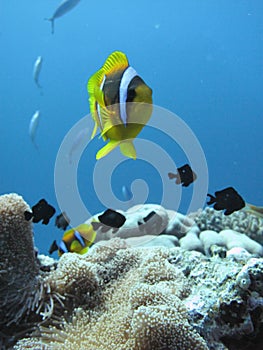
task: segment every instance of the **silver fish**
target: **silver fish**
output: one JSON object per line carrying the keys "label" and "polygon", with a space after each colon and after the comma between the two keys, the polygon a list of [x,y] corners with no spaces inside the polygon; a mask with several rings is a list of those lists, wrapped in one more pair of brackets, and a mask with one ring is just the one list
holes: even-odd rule
{"label": "silver fish", "polygon": [[80,1],[81,0],[64,0],[58,7],[55,11],[52,17],[46,19],[52,22],[51,23],[52,35],[54,32],[54,23],[55,19],[60,17],[67,13],[68,12],[77,5]]}
{"label": "silver fish", "polygon": [[38,56],[34,64],[33,75],[34,80],[36,84],[40,89],[41,87],[41,85],[39,83],[39,75],[41,70],[43,59],[41,56]]}
{"label": "silver fish", "polygon": [[68,155],[69,163],[72,164],[73,156],[75,152],[79,149],[81,144],[85,141],[87,142],[88,138],[87,136],[89,132],[89,129],[87,128],[83,128],[85,129],[80,130],[73,141],[71,145],[70,150]]}
{"label": "silver fish", "polygon": [[40,111],[38,110],[37,110],[32,117],[30,121],[29,130],[29,135],[31,139],[31,140],[36,148],[38,149],[38,147],[35,142],[36,131],[38,127],[40,115]]}

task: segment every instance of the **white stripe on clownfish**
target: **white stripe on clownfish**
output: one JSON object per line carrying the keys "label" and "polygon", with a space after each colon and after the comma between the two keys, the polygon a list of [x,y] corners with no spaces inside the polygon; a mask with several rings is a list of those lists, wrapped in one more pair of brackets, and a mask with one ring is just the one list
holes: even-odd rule
{"label": "white stripe on clownfish", "polygon": [[62,240],[59,245],[59,249],[64,253],[67,253],[68,251],[68,249],[66,245]]}
{"label": "white stripe on clownfish", "polygon": [[120,112],[120,116],[125,126],[127,123],[127,118],[126,107],[127,95],[128,87],[133,78],[138,75],[134,68],[130,67],[128,67],[124,72],[122,77],[119,89],[119,96]]}
{"label": "white stripe on clownfish", "polygon": [[[101,126],[102,124],[102,120],[100,111],[100,107],[99,103],[95,104],[97,105],[97,111],[100,122]],[[102,82],[100,86],[100,90],[102,91],[105,83],[106,77],[106,75],[104,75]]]}
{"label": "white stripe on clownfish", "polygon": [[81,246],[85,247],[85,242],[81,235],[78,231],[75,231],[74,234],[75,237],[81,245]]}

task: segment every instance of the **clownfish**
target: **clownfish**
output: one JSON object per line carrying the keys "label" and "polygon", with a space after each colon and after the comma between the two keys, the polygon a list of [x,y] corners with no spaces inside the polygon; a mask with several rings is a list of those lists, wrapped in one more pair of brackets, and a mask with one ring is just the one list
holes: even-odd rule
{"label": "clownfish", "polygon": [[93,228],[92,224],[82,224],[74,228],[65,231],[61,241],[58,245],[54,240],[49,250],[49,254],[51,254],[55,251],[58,251],[58,255],[60,256],[68,252],[74,252],[80,254],[85,254],[94,241],[96,237],[96,233]]}
{"label": "clownfish", "polygon": [[109,140],[106,146],[99,150],[96,155],[96,160],[105,156],[114,149],[119,146],[123,155],[136,160],[136,151],[133,144],[133,140],[140,132],[151,116],[152,112],[152,90],[138,75],[134,68],[129,65],[128,60],[125,54],[115,50],[106,60],[104,64],[89,80],[87,86],[91,114],[95,124],[91,139],[95,136],[98,127],[100,128],[102,137],[104,141]]}

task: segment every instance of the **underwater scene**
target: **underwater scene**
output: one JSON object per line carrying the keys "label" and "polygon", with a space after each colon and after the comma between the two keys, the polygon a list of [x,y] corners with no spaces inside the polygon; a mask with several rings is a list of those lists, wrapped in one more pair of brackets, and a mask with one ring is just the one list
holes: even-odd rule
{"label": "underwater scene", "polygon": [[84,0],[0,0],[0,113],[1,117],[0,228],[0,349],[143,350],[263,350],[263,193],[262,189],[263,75],[263,2],[259,0],[155,0],[99,2]]}

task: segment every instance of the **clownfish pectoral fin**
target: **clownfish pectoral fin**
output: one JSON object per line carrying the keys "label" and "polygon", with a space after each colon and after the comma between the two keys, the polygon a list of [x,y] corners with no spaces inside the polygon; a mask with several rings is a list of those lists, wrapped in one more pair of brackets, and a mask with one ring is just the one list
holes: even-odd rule
{"label": "clownfish pectoral fin", "polygon": [[89,102],[90,102],[91,110],[92,113],[93,108],[96,108],[96,103],[98,103],[100,107],[105,108],[106,108],[105,104],[104,95],[103,91],[101,90],[101,86],[105,78],[105,74],[103,70],[104,69],[101,69],[95,73],[89,80],[87,86],[87,90],[90,97]]}
{"label": "clownfish pectoral fin", "polygon": [[127,141],[122,141],[120,144],[120,149],[122,154],[127,157],[131,158],[135,160],[136,158],[136,151],[132,141],[130,140],[125,140]]}
{"label": "clownfish pectoral fin", "polygon": [[82,255],[87,253],[89,249],[89,246],[88,246],[84,248],[78,253]]}
{"label": "clownfish pectoral fin", "polygon": [[96,159],[98,160],[102,158],[112,151],[113,150],[119,145],[120,145],[120,141],[110,140],[112,141],[109,141],[107,145],[106,145],[98,151],[96,155]]}
{"label": "clownfish pectoral fin", "polygon": [[95,86],[94,89],[94,96],[96,101],[99,105],[100,107],[105,108],[106,108],[104,98],[104,94],[102,90],[101,90],[99,86]]}

